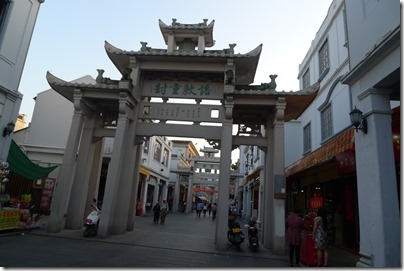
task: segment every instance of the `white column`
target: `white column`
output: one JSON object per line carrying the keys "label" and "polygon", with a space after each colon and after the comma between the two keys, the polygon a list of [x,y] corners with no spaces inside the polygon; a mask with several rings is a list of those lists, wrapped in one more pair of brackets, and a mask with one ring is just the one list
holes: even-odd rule
{"label": "white column", "polygon": [[[120,200],[118,191],[121,184],[122,166],[125,160],[125,148],[127,148],[127,144],[125,144],[127,137],[126,137],[129,121],[125,98],[120,99],[120,108],[115,135],[112,157],[109,165],[105,189],[103,204],[98,232],[98,236],[102,238],[108,237],[113,231],[113,225],[117,225],[119,222],[126,230],[127,213],[116,218],[116,209],[117,201]],[[119,233],[117,229],[114,229],[114,233]],[[123,224],[122,221],[126,221]]]}
{"label": "white column", "polygon": [[[274,195],[284,195],[286,192],[285,167],[284,126],[284,112],[286,105],[285,98],[278,98],[276,105],[276,109],[273,132],[274,141],[273,158],[273,175]],[[272,253],[275,255],[285,255],[286,252],[285,247],[285,199],[273,197],[272,199],[273,207],[274,233],[273,240]]]}
{"label": "white column", "polygon": [[359,102],[356,107],[364,112],[368,126],[367,135],[361,131],[355,132],[355,141],[357,176],[360,234],[360,259],[356,267],[401,267],[401,225],[397,186],[397,181],[392,140],[391,117],[391,110],[388,90],[381,90],[369,89],[359,96]]}
{"label": "white column", "polygon": [[192,207],[193,195],[192,191],[193,189],[193,174],[191,174],[189,175],[188,184],[188,191],[187,198],[186,207],[185,211],[187,214],[191,212]]}
{"label": "white column", "polygon": [[81,97],[82,95],[80,90],[75,90],[74,95],[74,106],[75,110],[73,116],[66,147],[63,162],[61,166],[53,201],[51,207],[51,213],[46,228],[47,232],[53,233],[60,232],[64,226],[64,219],[67,211],[68,201],[70,197],[71,189],[73,182],[76,163],[76,156],[78,149],[84,121],[84,113],[81,107]]}
{"label": "white column", "polygon": [[92,168],[90,177],[89,186],[86,203],[84,215],[83,220],[93,209],[89,206],[94,202],[92,201],[95,197],[97,199],[99,191],[99,186],[101,175],[101,171],[102,167],[103,159],[104,139],[100,139],[100,140],[94,143],[94,155]]}
{"label": "white column", "polygon": [[222,134],[220,146],[221,151],[220,154],[219,192],[216,225],[216,248],[220,250],[226,250],[228,241],[227,238],[228,225],[229,203],[230,175],[231,158],[232,144],[232,126],[233,122],[232,117],[232,112],[234,104],[232,97],[228,96],[224,102],[225,110],[225,119],[222,125]]}
{"label": "white column", "polygon": [[88,165],[93,165],[94,151],[95,146],[92,141],[92,137],[97,119],[96,114],[92,113],[93,114],[86,114],[86,119],[84,126],[77,158],[77,164],[72,186],[68,207],[65,227],[69,229],[81,229],[83,225],[83,216],[85,211],[90,178],[92,167]]}
{"label": "white column", "polygon": [[179,203],[180,185],[180,174],[177,173],[176,178],[177,176],[174,191],[173,205],[172,207],[174,212],[178,212]]}
{"label": "white column", "polygon": [[138,187],[140,180],[140,164],[142,149],[141,145],[140,141],[136,143],[140,143],[136,145],[136,158],[134,166],[135,170],[133,174],[133,181],[130,198],[130,205],[128,217],[128,221],[127,230],[129,231],[133,231],[134,229],[138,197],[137,199],[138,191]]}
{"label": "white column", "polygon": [[203,53],[205,49],[205,37],[203,31],[200,31],[199,35],[198,36],[198,48],[197,50],[198,54],[203,54]]}
{"label": "white column", "polygon": [[268,145],[265,162],[265,177],[266,175],[264,186],[264,205],[263,210],[265,214],[263,217],[264,221],[263,228],[263,234],[264,246],[271,249],[274,255],[284,255],[286,251],[285,248],[285,199],[278,199],[274,196],[286,193],[285,192],[284,157],[284,110],[286,105],[284,98],[279,97],[277,102],[274,114],[273,123],[268,118],[266,135],[268,140]]}
{"label": "white column", "polygon": [[273,237],[274,220],[273,207],[273,197],[274,193],[273,178],[273,160],[274,158],[273,153],[274,149],[273,126],[273,121],[271,115],[267,120],[265,134],[267,142],[267,148],[265,154],[265,167],[264,171],[265,173],[265,178],[261,181],[263,181],[264,194],[263,216],[262,231],[262,238],[264,247],[272,249]]}

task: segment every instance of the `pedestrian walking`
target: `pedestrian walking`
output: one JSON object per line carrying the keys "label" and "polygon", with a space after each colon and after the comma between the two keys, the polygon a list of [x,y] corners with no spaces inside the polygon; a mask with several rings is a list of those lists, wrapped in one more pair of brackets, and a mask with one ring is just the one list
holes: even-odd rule
{"label": "pedestrian walking", "polygon": [[318,210],[317,215],[314,219],[313,233],[313,237],[315,244],[315,248],[317,251],[317,267],[321,266],[326,267],[328,266],[328,240],[327,233],[328,225],[327,212],[325,208],[321,207]]}
{"label": "pedestrian walking", "polygon": [[135,215],[139,216],[142,216],[143,214],[142,203],[140,199],[138,199],[137,204],[137,214]]}
{"label": "pedestrian walking", "polygon": [[[300,256],[301,238],[301,234],[303,226],[303,219],[298,215],[298,211],[296,209],[295,211],[291,211],[287,219],[287,238],[289,246],[289,256],[290,266],[299,266],[300,262]],[[293,260],[295,257],[295,265],[293,264]]]}
{"label": "pedestrian walking", "polygon": [[207,210],[207,206],[208,205],[204,204],[203,209],[203,214],[205,218],[206,216]]}
{"label": "pedestrian walking", "polygon": [[196,216],[199,217],[200,217],[204,207],[204,203],[203,202],[199,202],[197,205],[196,210]]}
{"label": "pedestrian walking", "polygon": [[207,209],[208,209],[208,213],[209,217],[211,216],[212,208],[212,203],[209,203]]}
{"label": "pedestrian walking", "polygon": [[214,203],[212,205],[212,221],[214,221],[216,217],[217,209],[217,205],[218,204]]}
{"label": "pedestrian walking", "polygon": [[159,203],[157,202],[153,208],[153,215],[154,213],[153,220],[154,224],[158,224],[159,222],[160,215],[160,211],[161,211]]}
{"label": "pedestrian walking", "polygon": [[163,202],[161,206],[160,219],[160,224],[164,225],[165,223],[166,216],[169,210],[168,204],[167,204],[166,200],[163,200]]}

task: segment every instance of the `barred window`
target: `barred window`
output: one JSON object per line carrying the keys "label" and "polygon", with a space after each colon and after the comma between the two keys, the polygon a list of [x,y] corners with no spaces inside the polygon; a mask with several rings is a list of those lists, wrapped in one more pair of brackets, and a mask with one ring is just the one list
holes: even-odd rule
{"label": "barred window", "polygon": [[308,68],[307,71],[304,73],[303,78],[303,89],[308,88],[310,85],[310,71]]}
{"label": "barred window", "polygon": [[319,67],[320,77],[329,67],[329,63],[328,44],[328,40],[326,40],[322,46],[319,51]]}
{"label": "barred window", "polygon": [[311,149],[311,125],[309,122],[303,129],[303,152],[305,153],[310,151]]}
{"label": "barred window", "polygon": [[326,140],[328,138],[333,135],[332,115],[332,108],[330,103],[321,113],[321,117],[322,133],[322,140]]}
{"label": "barred window", "polygon": [[10,5],[10,0],[0,0],[0,35],[4,30],[3,31],[4,27],[5,19],[6,18],[8,9]]}
{"label": "barred window", "polygon": [[153,156],[154,160],[156,160],[160,162],[161,156],[161,151],[162,153],[161,147],[162,149],[162,145],[161,143],[156,141],[154,144],[154,151]]}

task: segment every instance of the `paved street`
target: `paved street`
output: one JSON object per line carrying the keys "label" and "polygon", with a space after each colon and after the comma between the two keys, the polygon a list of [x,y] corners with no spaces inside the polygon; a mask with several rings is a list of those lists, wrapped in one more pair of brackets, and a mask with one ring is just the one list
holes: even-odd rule
{"label": "paved street", "polygon": [[[214,244],[215,223],[208,217],[197,218],[194,213],[189,215],[169,213],[167,216],[165,225],[153,224],[151,216],[145,217],[136,217],[135,227],[134,231],[104,239],[96,237],[88,238],[82,237],[82,230],[64,230],[59,233],[50,234],[43,230],[36,229],[24,234],[9,233],[0,235],[1,266],[9,268],[18,267],[29,268],[52,267],[110,267],[145,268],[149,267],[160,268],[186,267],[191,268],[233,267],[244,268],[264,267],[268,268],[281,267],[290,267],[286,256],[278,256],[272,255],[270,250],[260,247],[258,252],[251,252],[247,246],[247,240],[243,243],[241,251],[231,248],[226,251],[216,251]],[[329,266],[352,266],[348,264]]]}
{"label": "paved street", "polygon": [[167,268],[178,267],[204,268],[219,267],[285,267],[289,265],[285,257],[271,256],[270,251],[263,248],[256,253],[249,251],[246,240],[243,244],[242,251],[237,251],[230,247],[228,251],[216,251],[214,244],[214,237],[215,223],[208,217],[197,218],[194,214],[174,214],[170,213],[167,216],[165,225],[153,224],[152,217],[136,217],[135,231],[102,239],[97,237],[89,238],[82,237],[82,230],[64,230],[60,233],[51,234],[39,229],[23,234],[8,234],[0,236],[1,266],[6,267],[26,267],[30,268],[43,267],[143,267]]}

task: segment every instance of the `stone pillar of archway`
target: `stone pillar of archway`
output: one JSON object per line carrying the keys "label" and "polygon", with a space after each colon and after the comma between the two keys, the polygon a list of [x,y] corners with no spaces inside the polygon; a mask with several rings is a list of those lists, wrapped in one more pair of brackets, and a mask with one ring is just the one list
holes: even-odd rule
{"label": "stone pillar of archway", "polygon": [[104,141],[100,139],[94,143],[94,150],[93,163],[91,171],[89,183],[88,187],[87,198],[84,215],[88,214],[93,210],[90,205],[90,204],[94,203],[91,201],[95,198],[97,199],[99,191],[99,186],[100,182],[103,159]]}
{"label": "stone pillar of archway", "polygon": [[279,97],[277,102],[275,111],[272,120],[268,117],[266,128],[266,135],[268,142],[265,165],[265,180],[264,187],[265,191],[264,206],[264,225],[263,234],[264,246],[271,249],[274,255],[285,255],[285,203],[284,199],[278,199],[276,195],[284,194],[285,185],[284,166],[284,111],[286,107],[285,98]]}
{"label": "stone pillar of archway", "polygon": [[122,154],[124,158],[119,166],[119,170],[121,170],[120,181],[117,193],[118,196],[115,205],[115,216],[113,222],[111,234],[121,234],[126,232],[131,211],[132,209],[132,213],[135,217],[136,202],[134,201],[130,205],[132,197],[136,196],[134,193],[132,196],[132,191],[136,191],[137,187],[135,186],[134,179],[136,163],[136,157],[139,150],[137,147],[137,138],[135,135],[137,122],[132,120],[137,120],[137,109],[126,93],[120,93],[120,111],[126,110],[126,115],[128,116],[128,120],[126,128],[126,138],[124,142],[121,142],[124,146]]}
{"label": "stone pillar of archway", "polygon": [[219,190],[218,201],[218,206],[216,224],[216,248],[220,250],[226,250],[228,241],[227,238],[228,225],[229,205],[230,174],[231,161],[232,141],[232,128],[233,124],[232,113],[234,105],[233,100],[231,96],[227,96],[224,103],[225,109],[225,119],[222,125],[222,131],[220,147],[221,150],[220,157]]}
{"label": "stone pillar of archway", "polygon": [[86,115],[86,119],[81,137],[77,160],[77,163],[72,186],[67,212],[65,228],[72,229],[81,229],[83,224],[83,219],[84,213],[87,203],[87,197],[89,186],[89,182],[92,169],[93,162],[95,146],[93,142],[93,131],[99,122],[99,118],[95,112],[92,112]]}
{"label": "stone pillar of archway", "polygon": [[136,150],[134,171],[133,176],[132,182],[133,182],[131,190],[130,198],[130,202],[128,218],[127,230],[129,231],[133,231],[135,223],[135,221],[137,205],[138,186],[140,179],[140,162],[141,158],[142,148],[141,144],[143,143],[143,140],[138,137],[137,136],[135,140],[136,146]]}
{"label": "stone pillar of archway", "polygon": [[186,207],[185,211],[187,214],[191,212],[192,212],[192,208],[193,194],[193,174],[190,174],[188,180],[188,192],[187,196]]}
{"label": "stone pillar of archway", "polygon": [[180,211],[178,209],[179,205],[180,187],[181,175],[177,173],[176,178],[177,176],[176,180],[174,192],[173,204],[172,205],[173,210],[172,211],[176,212]]}
{"label": "stone pillar of archway", "polygon": [[51,208],[51,213],[46,228],[47,232],[53,233],[60,232],[64,226],[64,220],[66,213],[68,204],[68,200],[70,197],[70,193],[73,182],[76,163],[76,157],[83,127],[85,115],[84,110],[82,107],[82,94],[81,90],[77,89],[74,92],[74,113],[65,151],[63,162],[61,166],[53,201]]}
{"label": "stone pillar of archway", "polygon": [[129,208],[128,203],[130,199],[132,175],[128,178],[130,173],[124,170],[130,170],[133,175],[134,162],[134,158],[135,153],[134,148],[135,128],[129,125],[134,125],[133,121],[134,113],[134,105],[126,93],[121,93],[119,100],[119,115],[117,123],[111,161],[109,165],[105,189],[103,204],[103,208],[101,214],[98,235],[103,238],[107,237],[111,234],[122,234],[126,232]]}

